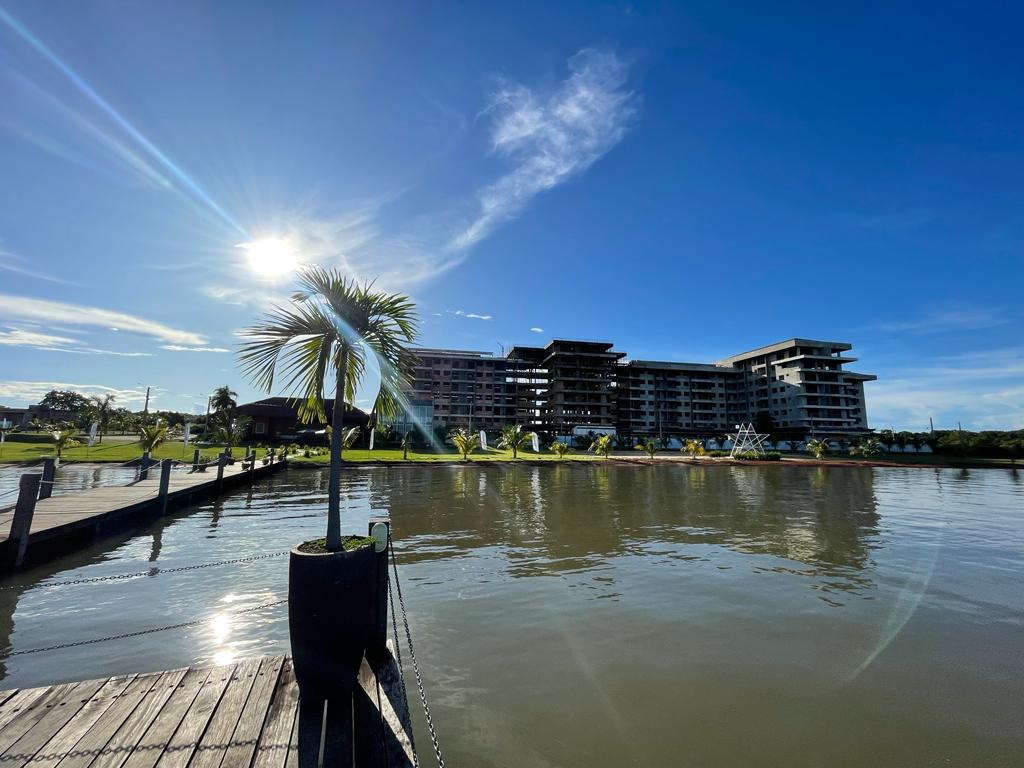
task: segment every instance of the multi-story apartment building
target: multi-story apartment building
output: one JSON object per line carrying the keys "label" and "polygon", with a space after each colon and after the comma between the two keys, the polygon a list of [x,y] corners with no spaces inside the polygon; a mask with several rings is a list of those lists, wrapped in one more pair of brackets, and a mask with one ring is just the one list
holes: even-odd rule
{"label": "multi-story apartment building", "polygon": [[494,430],[513,423],[559,437],[586,430],[611,431],[634,436],[716,435],[732,430],[735,424],[746,421],[771,422],[773,432],[784,434],[855,434],[868,431],[863,384],[877,377],[844,370],[843,365],[857,361],[843,354],[853,348],[847,343],[794,338],[724,359],[714,364],[636,360],[622,361],[626,353],[613,350],[613,343],[556,339],[542,347],[516,346],[504,357],[472,351],[418,349],[415,383],[407,395],[423,421],[427,413],[432,427],[448,429],[459,427]]}
{"label": "multi-story apartment building", "polygon": [[507,355],[517,394],[517,414],[521,422],[539,431],[555,434],[569,434],[577,427],[614,429],[616,408],[615,382],[618,362],[626,353],[612,351],[613,343],[555,339],[544,347],[513,347]]}
{"label": "multi-story apartment building", "polygon": [[640,436],[667,436],[711,432],[716,433],[731,429],[737,418],[730,396],[734,396],[740,372],[734,368],[705,364],[631,360],[619,366],[617,373],[617,431],[626,434]]}
{"label": "multi-story apartment building", "polygon": [[429,416],[429,426],[436,428],[498,429],[516,420],[516,400],[515,391],[508,381],[508,359],[485,352],[421,348],[411,350],[417,359],[411,391],[406,394],[416,416],[422,425]]}
{"label": "multi-story apartment building", "polygon": [[862,432],[868,429],[863,382],[876,380],[876,376],[843,370],[843,365],[856,362],[857,358],[843,355],[853,348],[850,343],[793,338],[723,359],[719,364],[732,366],[742,372],[743,380],[741,391],[747,414],[768,413],[775,425],[783,431],[850,433]]}

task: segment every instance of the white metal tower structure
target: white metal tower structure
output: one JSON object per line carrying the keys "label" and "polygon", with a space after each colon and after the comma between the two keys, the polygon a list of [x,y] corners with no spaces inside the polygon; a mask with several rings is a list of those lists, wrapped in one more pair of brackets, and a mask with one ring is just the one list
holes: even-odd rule
{"label": "white metal tower structure", "polygon": [[743,424],[736,425],[737,433],[731,437],[733,444],[730,454],[731,458],[744,453],[754,453],[760,455],[764,455],[764,450],[762,444],[768,435],[757,434],[751,422]]}

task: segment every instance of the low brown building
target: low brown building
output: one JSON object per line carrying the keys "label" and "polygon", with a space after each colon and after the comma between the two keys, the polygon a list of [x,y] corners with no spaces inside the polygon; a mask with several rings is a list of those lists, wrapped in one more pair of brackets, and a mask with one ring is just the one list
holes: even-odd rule
{"label": "low brown building", "polygon": [[[239,415],[251,418],[247,435],[252,440],[293,441],[310,443],[326,441],[326,426],[330,424],[334,405],[334,399],[325,399],[324,405],[328,420],[324,423],[315,422],[304,424],[299,419],[299,405],[297,400],[284,397],[271,397],[239,406],[235,412]],[[369,422],[369,416],[362,410],[349,407],[345,412],[343,426],[347,428],[355,426],[365,428]]]}

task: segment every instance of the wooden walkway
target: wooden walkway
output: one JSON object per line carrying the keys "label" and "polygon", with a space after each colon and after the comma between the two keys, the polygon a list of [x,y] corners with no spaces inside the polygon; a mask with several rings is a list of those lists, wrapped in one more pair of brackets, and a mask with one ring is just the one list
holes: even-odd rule
{"label": "wooden walkway", "polygon": [[[163,511],[164,503],[160,496],[161,465],[154,464],[149,467],[147,479],[120,486],[102,486],[86,490],[58,494],[36,501],[31,518],[28,540],[29,554],[39,543],[60,544],[59,539],[78,540],[84,535],[100,533],[106,527],[114,528],[146,521]],[[182,465],[170,471],[166,504],[169,510],[198,498],[216,494],[220,489],[227,490],[277,471],[288,465],[282,461],[267,465],[257,464],[253,470],[244,470],[241,460],[223,467],[223,482],[218,489],[217,466],[202,472],[190,472],[191,465]],[[12,545],[11,532],[14,527],[14,506],[0,512],[0,561],[3,551]]]}
{"label": "wooden walkway", "polygon": [[[315,718],[299,715],[299,694],[289,657],[277,656],[253,659],[229,666],[184,669],[0,692],[0,765],[4,768],[38,767],[59,768],[307,768],[315,761],[300,758],[299,740],[320,745],[322,712],[316,717],[316,733],[299,733]],[[333,738],[328,728],[325,738],[324,765],[351,765],[354,752],[358,766],[413,766],[409,711],[395,661],[390,653],[372,667],[364,658],[359,687],[350,706],[355,718],[355,741]]]}

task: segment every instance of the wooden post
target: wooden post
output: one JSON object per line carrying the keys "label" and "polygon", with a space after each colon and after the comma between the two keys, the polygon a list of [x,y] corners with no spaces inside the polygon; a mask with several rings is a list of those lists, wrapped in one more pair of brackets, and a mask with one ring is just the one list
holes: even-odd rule
{"label": "wooden post", "polygon": [[42,474],[25,474],[20,477],[19,490],[19,495],[12,521],[9,535],[14,544],[14,563],[15,567],[21,566],[24,561],[31,531],[31,526],[42,477]]}
{"label": "wooden post", "polygon": [[193,455],[193,472],[198,471],[200,462],[200,449],[196,448]]}
{"label": "wooden post", "polygon": [[373,579],[374,586],[371,607],[371,620],[365,655],[372,664],[387,657],[388,601],[388,559],[389,555],[388,544],[390,529],[390,521],[383,518],[371,518],[368,523],[368,533],[375,541],[375,573]]}
{"label": "wooden post", "polygon": [[218,455],[217,466],[217,487],[219,493],[223,488],[224,469],[227,463],[227,454],[223,452]]}
{"label": "wooden post", "polygon": [[43,460],[43,468],[38,497],[40,500],[48,498],[52,495],[53,486],[53,482],[55,478],[56,459],[52,458],[47,458]]}
{"label": "wooden post", "polygon": [[140,462],[140,470],[139,479],[140,481],[148,479],[148,470],[150,463],[150,451],[145,451],[142,455]]}
{"label": "wooden post", "polygon": [[249,467],[249,481],[252,485],[254,478],[255,474],[256,460],[256,451],[252,450],[248,457],[250,462]]}
{"label": "wooden post", "polygon": [[161,461],[161,471],[159,484],[158,503],[160,507],[160,515],[166,514],[168,499],[169,483],[172,466],[172,459],[167,458]]}

